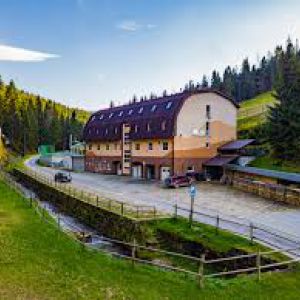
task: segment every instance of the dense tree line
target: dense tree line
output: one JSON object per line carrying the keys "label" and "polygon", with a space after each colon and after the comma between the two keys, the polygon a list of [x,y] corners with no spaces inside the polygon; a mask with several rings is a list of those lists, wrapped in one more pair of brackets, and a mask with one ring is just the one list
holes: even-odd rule
{"label": "dense tree line", "polygon": [[274,87],[278,70],[278,54],[280,51],[281,47],[277,47],[274,54],[269,53],[268,55],[262,57],[258,65],[250,65],[248,58],[244,59],[240,68],[227,66],[221,75],[216,69],[212,71],[210,82],[209,83],[207,75],[203,75],[202,80],[198,82],[191,81],[184,86],[184,90],[193,90],[210,87],[217,90],[221,91],[237,100],[238,102],[252,98],[261,93],[272,90]]}
{"label": "dense tree line", "polygon": [[264,127],[265,136],[270,146],[273,156],[281,160],[287,160],[300,161],[300,52],[297,46],[294,46],[290,39],[288,40],[286,49],[278,48],[276,53],[278,64],[278,69],[275,86],[275,96],[278,100],[278,103],[272,108],[270,110],[267,123]]}
{"label": "dense tree line", "polygon": [[6,141],[11,149],[22,154],[36,151],[38,146],[42,144],[52,144],[58,149],[67,149],[68,147],[70,134],[72,134],[74,139],[80,139],[83,126],[88,117],[89,113],[78,109],[72,109],[48,99],[18,89],[13,81],[6,85],[0,78],[0,125]]}

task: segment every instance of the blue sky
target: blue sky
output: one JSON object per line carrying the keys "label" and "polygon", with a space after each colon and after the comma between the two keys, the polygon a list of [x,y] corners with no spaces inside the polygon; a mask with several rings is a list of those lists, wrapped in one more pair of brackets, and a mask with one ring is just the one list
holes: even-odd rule
{"label": "blue sky", "polygon": [[165,89],[175,92],[189,80],[200,81],[203,73],[210,74],[214,68],[221,71],[227,65],[240,65],[242,59],[247,56],[253,63],[269,50],[273,50],[276,44],[284,44],[288,35],[295,39],[300,37],[300,1],[226,0],[197,1],[191,0],[104,0],[0,0],[0,73],[5,80],[14,79],[21,88],[37,93],[69,105],[94,110],[107,106],[111,100],[120,103],[127,102],[135,93],[139,96],[148,94],[153,91],[159,94]]}

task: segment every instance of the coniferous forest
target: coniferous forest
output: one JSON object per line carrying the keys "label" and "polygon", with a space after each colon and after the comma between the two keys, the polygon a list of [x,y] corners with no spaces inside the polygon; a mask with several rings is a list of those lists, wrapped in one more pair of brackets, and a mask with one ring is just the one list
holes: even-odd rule
{"label": "coniferous forest", "polygon": [[14,82],[10,80],[9,84],[5,84],[0,78],[0,126],[6,142],[11,150],[21,154],[31,153],[37,151],[38,145],[43,144],[49,144],[53,145],[58,149],[67,149],[69,145],[69,137],[71,133],[74,139],[80,139],[83,126],[89,115],[87,111],[76,109],[72,109],[61,104],[24,91],[17,88]]}

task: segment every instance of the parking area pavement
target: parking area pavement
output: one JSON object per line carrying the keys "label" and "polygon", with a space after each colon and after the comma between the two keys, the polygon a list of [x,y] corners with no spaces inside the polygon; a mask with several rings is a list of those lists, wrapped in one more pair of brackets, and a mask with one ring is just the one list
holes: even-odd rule
{"label": "parking area pavement", "polygon": [[[197,191],[195,199],[195,210],[212,214],[218,214],[227,218],[234,219],[240,218],[274,228],[293,235],[300,236],[300,209],[258,197],[249,193],[237,190],[231,187],[216,183],[200,182],[196,184]],[[72,173],[72,184],[76,187],[84,189],[91,192],[96,192],[110,198],[136,204],[155,205],[158,210],[174,213],[174,203],[189,209],[190,203],[189,188],[184,188],[172,189],[164,188],[161,182],[150,182],[129,177],[113,175],[106,175],[90,173]],[[37,166],[34,158],[26,162],[27,166],[35,171],[54,176],[58,170]]]}

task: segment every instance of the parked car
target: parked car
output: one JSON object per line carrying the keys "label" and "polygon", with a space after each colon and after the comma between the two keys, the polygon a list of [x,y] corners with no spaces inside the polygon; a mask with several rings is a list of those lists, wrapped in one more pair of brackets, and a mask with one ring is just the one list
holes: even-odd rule
{"label": "parked car", "polygon": [[184,186],[190,186],[193,180],[189,177],[185,175],[180,175],[178,176],[174,176],[168,177],[165,181],[165,185],[168,187],[172,187],[176,188]]}
{"label": "parked car", "polygon": [[205,174],[201,172],[189,171],[186,173],[186,177],[187,176],[193,179],[193,180],[200,181],[204,181],[205,179]]}
{"label": "parked car", "polygon": [[55,182],[71,182],[72,178],[70,174],[69,173],[61,172],[57,172],[54,177]]}

